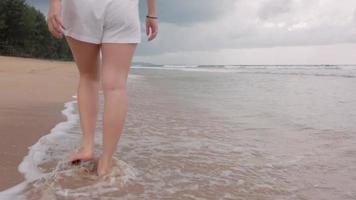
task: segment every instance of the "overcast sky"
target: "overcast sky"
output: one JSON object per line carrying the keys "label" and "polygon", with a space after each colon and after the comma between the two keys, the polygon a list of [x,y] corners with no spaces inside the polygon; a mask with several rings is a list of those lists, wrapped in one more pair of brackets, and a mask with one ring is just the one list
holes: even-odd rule
{"label": "overcast sky", "polygon": [[[158,38],[152,42],[147,42],[144,33],[144,17],[146,13],[146,0],[140,0],[140,12],[141,16],[143,40],[136,52],[135,61],[144,61],[161,64],[303,64],[356,64],[356,0],[351,0],[157,0],[159,23],[159,31]],[[47,14],[48,0],[26,0]]]}

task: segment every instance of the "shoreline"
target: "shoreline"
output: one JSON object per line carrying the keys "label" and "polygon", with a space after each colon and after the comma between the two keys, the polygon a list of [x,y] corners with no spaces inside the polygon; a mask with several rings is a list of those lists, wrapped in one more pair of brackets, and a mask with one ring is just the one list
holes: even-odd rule
{"label": "shoreline", "polygon": [[39,138],[49,133],[54,126],[61,122],[66,121],[66,117],[61,112],[64,108],[66,102],[73,100],[72,96],[76,94],[77,84],[79,76],[74,62],[68,61],[58,61],[6,56],[0,56],[0,89],[1,93],[0,114],[0,156],[1,160],[0,169],[0,176],[2,181],[0,183],[0,191],[5,190],[23,181],[24,177],[18,170],[18,166],[27,154],[29,149],[28,148],[37,142]]}

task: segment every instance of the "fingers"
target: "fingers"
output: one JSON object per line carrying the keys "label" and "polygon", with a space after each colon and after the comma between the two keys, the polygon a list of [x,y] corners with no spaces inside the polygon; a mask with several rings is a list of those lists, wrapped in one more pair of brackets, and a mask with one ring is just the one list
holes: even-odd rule
{"label": "fingers", "polygon": [[49,32],[55,37],[59,39],[61,37],[59,32],[54,28],[51,22],[48,22],[48,24]]}
{"label": "fingers", "polygon": [[148,37],[148,41],[149,41],[153,40],[157,35],[158,33],[158,27],[157,22],[147,21],[146,26],[146,33]]}
{"label": "fingers", "polygon": [[146,35],[149,36],[150,34],[150,25],[148,21],[146,21]]}
{"label": "fingers", "polygon": [[158,30],[157,26],[152,25],[151,28],[151,34],[148,39],[150,41],[154,39],[157,35],[158,34]]}
{"label": "fingers", "polygon": [[51,20],[52,24],[54,29],[57,33],[58,34],[61,36],[62,35],[62,31],[60,27],[60,25],[57,20],[57,18],[55,15]]}
{"label": "fingers", "polygon": [[62,29],[65,29],[62,22],[61,21],[58,16],[59,15],[53,15],[49,17],[48,24],[49,30],[52,34],[55,37],[59,39],[63,37],[63,33]]}
{"label": "fingers", "polygon": [[[65,29],[65,28],[59,16],[57,15],[56,14],[55,19],[57,23],[61,29]],[[63,31],[62,30],[62,32],[63,32]]]}

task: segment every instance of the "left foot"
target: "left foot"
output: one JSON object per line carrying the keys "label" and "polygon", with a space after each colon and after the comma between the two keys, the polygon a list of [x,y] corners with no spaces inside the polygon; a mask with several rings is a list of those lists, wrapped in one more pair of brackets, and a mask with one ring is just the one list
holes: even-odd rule
{"label": "left foot", "polygon": [[79,148],[79,149],[74,152],[72,152],[69,156],[69,162],[71,162],[73,164],[77,163],[83,160],[84,161],[93,160],[95,159],[94,150],[87,149],[82,147]]}

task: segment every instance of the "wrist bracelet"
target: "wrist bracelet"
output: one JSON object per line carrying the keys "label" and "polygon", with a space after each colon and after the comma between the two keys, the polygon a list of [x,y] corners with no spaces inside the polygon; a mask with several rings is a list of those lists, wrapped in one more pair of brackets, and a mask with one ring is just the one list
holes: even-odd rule
{"label": "wrist bracelet", "polygon": [[148,15],[145,17],[153,19],[158,19],[158,17],[150,16]]}

